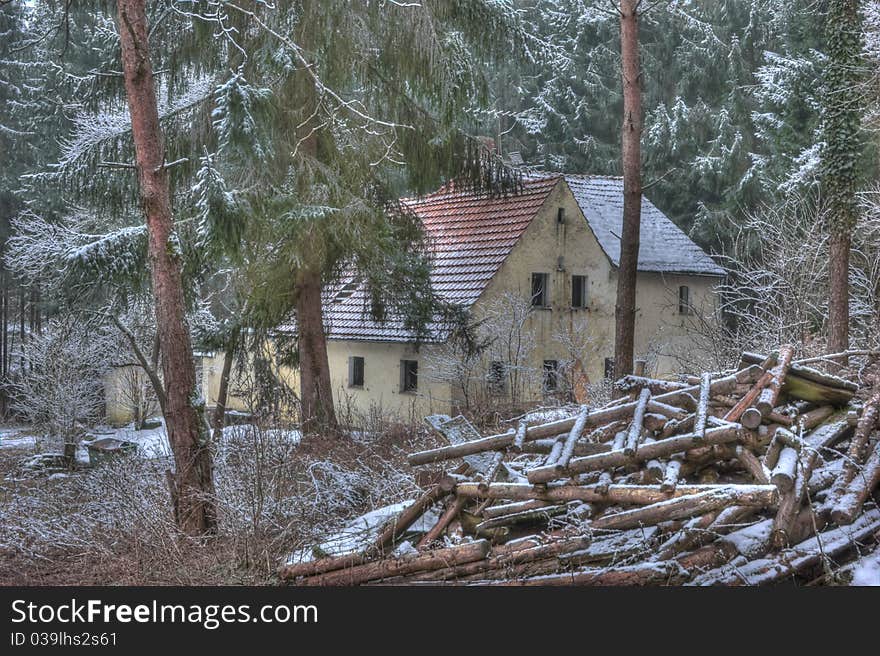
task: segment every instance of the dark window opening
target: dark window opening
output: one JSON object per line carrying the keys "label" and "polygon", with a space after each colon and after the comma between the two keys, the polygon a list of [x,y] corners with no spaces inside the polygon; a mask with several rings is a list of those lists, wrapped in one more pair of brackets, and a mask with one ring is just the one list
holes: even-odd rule
{"label": "dark window opening", "polygon": [[558,361],[554,360],[544,360],[543,365],[543,388],[545,392],[556,392],[559,388],[559,380]]}
{"label": "dark window opening", "polygon": [[548,307],[548,302],[549,273],[532,273],[531,284],[531,305],[537,307]]}
{"label": "dark window opening", "polygon": [[557,223],[562,224],[566,223],[565,222],[565,208],[563,207],[559,207],[557,211]]}
{"label": "dark window opening", "polygon": [[401,360],[401,377],[400,386],[401,392],[413,392],[417,390],[418,386],[418,362],[413,360]]}
{"label": "dark window opening", "polygon": [[364,387],[364,373],[365,369],[364,364],[364,357],[353,356],[349,358],[349,387]]}
{"label": "dark window opening", "polygon": [[690,291],[688,286],[679,286],[679,307],[678,312],[682,315],[688,315],[692,313],[692,309],[690,303]]}
{"label": "dark window opening", "polygon": [[490,364],[489,370],[487,378],[490,392],[498,394],[506,392],[506,378],[507,368],[504,362],[498,361],[492,361]]}
{"label": "dark window opening", "polygon": [[614,358],[605,358],[604,363],[604,375],[605,379],[614,379]]}
{"label": "dark window opening", "polygon": [[587,307],[587,277],[582,275],[572,275],[572,293],[571,306],[574,308],[583,308]]}

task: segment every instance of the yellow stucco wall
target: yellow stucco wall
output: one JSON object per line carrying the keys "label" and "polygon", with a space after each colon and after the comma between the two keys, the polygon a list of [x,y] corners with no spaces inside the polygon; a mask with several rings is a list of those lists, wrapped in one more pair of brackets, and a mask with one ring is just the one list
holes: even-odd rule
{"label": "yellow stucco wall", "polygon": [[[590,381],[595,383],[604,377],[605,358],[614,357],[614,314],[617,281],[616,270],[602,250],[567,185],[561,182],[548,197],[540,211],[473,308],[474,316],[483,317],[498,297],[506,292],[525,298],[531,297],[531,273],[548,273],[550,278],[550,308],[533,310],[528,323],[538,343],[532,355],[532,367],[540,367],[543,360],[564,360],[571,352],[555,336],[579,333],[584,324],[589,334],[584,354],[583,366]],[[690,289],[691,305],[704,310],[715,305],[713,290],[718,278],[640,272],[638,278],[635,346],[636,358],[648,358],[654,375],[670,374],[679,369],[678,362],[669,356],[670,346],[683,341],[688,318],[678,314],[678,285],[687,285]],[[571,283],[573,275],[586,275],[588,283],[587,308],[571,309]],[[559,207],[565,208],[565,224],[556,222]]]}
{"label": "yellow stucco wall", "polygon": [[[528,355],[530,369],[537,372],[531,395],[533,400],[541,399],[540,371],[544,360],[569,360],[572,350],[559,336],[578,342],[587,377],[594,383],[604,379],[605,358],[613,358],[614,312],[616,293],[616,272],[594,236],[567,185],[560,181],[473,308],[474,318],[484,318],[502,296],[512,294],[527,300],[531,294],[531,273],[550,274],[550,307],[531,311],[524,326],[534,343]],[[407,421],[435,413],[451,413],[462,398],[459,380],[449,376],[433,376],[428,369],[449,347],[424,344],[418,351],[410,344],[337,340],[328,341],[328,352],[334,396],[342,418],[360,425],[372,410]],[[653,375],[665,375],[679,370],[678,362],[668,355],[677,347],[690,344],[684,335],[689,319],[678,312],[678,286],[688,285],[692,305],[704,312],[716,306],[712,289],[719,279],[711,277],[672,275],[642,272],[638,276],[635,348],[637,358],[647,358]],[[202,392],[209,408],[216,403],[223,355],[201,357]],[[416,393],[400,392],[400,360],[419,361],[419,388]],[[570,308],[572,275],[588,276],[587,308]],[[350,388],[348,358],[357,355],[365,358],[365,382],[363,388]],[[296,372],[283,367],[279,372],[294,390],[299,391]],[[108,414],[113,413],[114,421],[122,421],[123,409],[108,400]],[[230,397],[228,408],[246,410],[245,399]],[[565,224],[557,223],[557,208],[565,207]],[[497,353],[484,355],[484,368],[489,360],[503,358]],[[113,385],[108,382],[108,399],[114,398]]]}

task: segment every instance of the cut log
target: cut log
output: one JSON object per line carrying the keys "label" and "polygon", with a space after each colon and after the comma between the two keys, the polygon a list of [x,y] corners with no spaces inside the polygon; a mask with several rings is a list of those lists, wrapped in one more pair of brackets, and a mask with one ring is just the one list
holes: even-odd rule
{"label": "cut log", "polygon": [[[482,512],[482,516],[487,519],[532,509],[546,507],[553,503],[539,500],[528,500],[490,506],[486,507]],[[464,499],[468,497],[458,497]]]}
{"label": "cut log", "polygon": [[706,530],[717,518],[722,510],[716,510],[688,520],[681,530],[657,548],[657,560],[667,560],[684,551],[688,551],[696,546],[700,546],[702,540],[712,540],[718,535]]}
{"label": "cut log", "polygon": [[[633,455],[629,455],[623,450],[572,459],[564,472],[568,475],[634,464],[656,458],[663,458],[694,447],[696,442],[692,433],[659,441],[643,446]],[[707,430],[699,444],[721,444],[737,441],[741,428],[720,427]],[[537,467],[527,473],[528,481],[534,484],[551,481],[560,477],[560,472],[554,467]]]}
{"label": "cut log", "polygon": [[862,469],[843,490],[841,495],[837,497],[831,515],[834,522],[841,526],[851,524],[859,514],[863,505],[880,483],[880,439],[878,439],[873,451]]}
{"label": "cut log", "polygon": [[758,409],[754,407],[751,407],[744,410],[739,420],[742,425],[750,429],[755,429],[759,427],[765,418]]}
{"label": "cut log", "polygon": [[564,470],[573,455],[576,443],[581,437],[586,427],[587,421],[589,414],[589,406],[583,405],[577,419],[568,436],[565,441],[560,454],[558,458],[555,462],[555,466],[560,470]]}
{"label": "cut log", "polygon": [[452,565],[472,562],[484,559],[490,551],[490,543],[484,539],[473,542],[399,558],[387,558],[339,570],[324,573],[300,580],[299,585],[322,586],[344,586],[357,585],[371,581],[438,569]]}
{"label": "cut log", "polygon": [[603,496],[607,495],[610,486],[613,482],[613,478],[610,472],[603,471],[600,475],[598,483],[596,485],[596,489],[597,493]]}
{"label": "cut log", "polygon": [[794,350],[792,346],[786,345],[780,348],[777,365],[770,371],[772,377],[768,384],[761,392],[755,406],[763,417],[767,417],[777,405],[778,401],[791,365]]}
{"label": "cut log", "polygon": [[763,465],[760,460],[750,450],[743,446],[739,445],[736,448],[736,456],[738,461],[743,465],[744,469],[751,474],[756,483],[764,485],[770,483],[770,473]]}
{"label": "cut log", "polygon": [[880,390],[869,398],[864,404],[851,441],[844,464],[843,472],[834,488],[834,495],[840,499],[844,490],[855,477],[858,470],[865,461],[869,437],[874,430],[878,427],[880,418]]}
{"label": "cut log", "polygon": [[654,398],[650,398],[647,404],[647,410],[652,413],[658,414],[670,419],[682,420],[688,416],[688,412],[682,408],[664,403]]}
{"label": "cut log", "polygon": [[701,380],[699,397],[695,415],[695,420],[693,433],[697,441],[701,441],[705,436],[709,402],[711,390],[711,375],[708,373],[704,373]]}
{"label": "cut log", "polygon": [[771,483],[783,491],[791,490],[794,486],[795,478],[797,474],[798,458],[798,452],[794,449],[787,446],[781,449],[777,462],[771,474]]}
{"label": "cut log", "polygon": [[747,491],[738,490],[718,485],[718,489],[710,490],[696,494],[687,495],[639,508],[601,517],[592,521],[590,525],[593,529],[622,529],[655,524],[662,521],[687,518],[703,514],[732,505],[766,507],[772,506],[778,502],[778,492],[774,486],[750,486],[755,489]]}
{"label": "cut log", "polygon": [[489,585],[516,586],[642,586],[652,584],[680,584],[689,578],[690,574],[675,561],[669,561],[664,563],[647,563],[629,566],[584,569],[568,573],[539,576],[515,580],[498,582],[492,581]]}
{"label": "cut log", "polygon": [[526,420],[520,420],[512,445],[513,450],[517,453],[522,451],[525,440],[528,424]]}
{"label": "cut log", "polygon": [[614,386],[619,390],[626,393],[633,392],[639,392],[644,389],[648,389],[652,395],[656,395],[687,388],[688,384],[677,382],[643,377],[632,375],[628,375],[615,382]]}
{"label": "cut log", "polygon": [[676,489],[681,473],[682,461],[678,458],[673,458],[668,461],[664,475],[663,480],[660,485],[660,490],[664,492],[670,492]]}
{"label": "cut log", "polygon": [[778,548],[784,546],[790,542],[791,524],[799,511],[807,493],[812,472],[818,460],[820,451],[831,446],[851,429],[846,419],[842,414],[840,420],[830,422],[814,430],[805,438],[806,446],[802,451],[797,474],[793,487],[782,495],[773,524],[771,539],[771,544]]}
{"label": "cut log", "polygon": [[[409,465],[418,466],[484,452],[501,450],[510,446],[516,436],[516,431],[512,430],[501,434],[410,454],[408,458]],[[637,402],[630,402],[591,412],[588,417],[587,426],[599,426],[630,417],[636,408]],[[567,418],[544,424],[526,427],[526,442],[549,437],[553,437],[569,432],[577,418]],[[739,381],[749,381],[757,377],[757,366],[723,378],[713,380],[711,389],[712,393],[726,393],[733,389]],[[682,394],[688,391],[697,392],[699,387],[690,387],[660,395],[655,399],[664,403],[675,404]]]}
{"label": "cut log", "polygon": [[576,501],[630,505],[648,505],[678,497],[725,490],[744,495],[762,494],[774,486],[729,484],[707,485],[680,484],[672,491],[665,491],[658,485],[613,484],[608,486],[607,490],[603,490],[601,484],[580,486],[576,485],[560,485],[547,487],[516,483],[493,483],[485,490],[481,490],[476,483],[466,482],[457,484],[455,492],[461,497],[518,500],[539,500],[554,503]]}
{"label": "cut log", "polygon": [[727,584],[738,585],[758,585],[774,583],[803,571],[818,564],[823,557],[831,558],[851,548],[861,541],[867,539],[880,529],[880,510],[872,509],[862,514],[852,525],[829,530],[801,542],[791,548],[766,558],[751,561],[738,568],[736,579],[723,581]]}
{"label": "cut log", "polygon": [[641,441],[644,429],[643,424],[648,402],[651,396],[651,392],[647,389],[643,389],[640,393],[630,426],[628,430],[624,448],[624,452],[628,455],[634,455],[636,452]]}
{"label": "cut log", "polygon": [[410,526],[423,515],[426,510],[453,491],[456,481],[451,476],[447,476],[407,507],[381,531],[369,552],[383,552],[405,533]]}
{"label": "cut log", "polygon": [[558,459],[562,452],[564,445],[564,441],[561,437],[556,439],[547,457],[544,462],[544,466],[549,466],[547,467],[555,466]]}
{"label": "cut log", "polygon": [[[846,380],[797,363],[792,363],[789,369],[791,377],[801,379],[808,382],[812,382],[825,387],[842,390],[848,392],[855,393],[858,389],[858,385]],[[754,365],[762,363],[766,358],[761,355],[747,352],[742,355],[742,363],[748,365]],[[814,399],[803,399],[811,401]]]}
{"label": "cut log", "polygon": [[773,379],[772,371],[766,371],[759,379],[749,391],[739,400],[737,404],[724,415],[724,419],[728,421],[739,421],[746,410],[754,404],[762,392]]}
{"label": "cut log", "polygon": [[340,556],[323,558],[301,563],[284,565],[279,571],[279,576],[282,580],[291,581],[301,578],[314,576],[328,572],[361,565],[372,559],[360,553],[351,553]]}
{"label": "cut log", "polygon": [[452,522],[456,519],[467,503],[468,499],[456,496],[442,514],[435,525],[423,536],[417,545],[417,549],[422,550],[440,538],[442,534]]}

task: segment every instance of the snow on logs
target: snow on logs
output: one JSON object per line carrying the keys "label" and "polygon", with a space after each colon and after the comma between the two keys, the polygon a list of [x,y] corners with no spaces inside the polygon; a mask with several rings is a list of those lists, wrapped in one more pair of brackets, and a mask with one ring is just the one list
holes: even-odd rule
{"label": "snow on logs", "polygon": [[[789,346],[767,356],[743,353],[741,371],[703,374],[675,382],[630,375],[615,384],[626,396],[596,409],[581,405],[567,418],[541,423],[522,419],[510,431],[411,454],[408,462],[417,467],[483,453],[488,467],[479,472],[467,465],[449,467],[454,474],[431,473],[434,484],[385,526],[359,552],[282,567],[281,579],[303,585],[411,584],[603,585],[768,583],[792,576],[811,577],[821,573],[822,551],[827,555],[854,553],[853,545],[874,546],[880,534],[880,511],[872,498],[880,482],[880,391],[860,406],[848,406],[860,388],[853,382],[797,364]],[[413,537],[413,526],[431,510],[433,519]]]}

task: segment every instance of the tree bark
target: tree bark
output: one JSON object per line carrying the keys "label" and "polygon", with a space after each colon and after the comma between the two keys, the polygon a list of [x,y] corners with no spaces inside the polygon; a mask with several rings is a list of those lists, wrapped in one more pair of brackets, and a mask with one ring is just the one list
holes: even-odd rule
{"label": "tree bark", "polygon": [[298,581],[299,585],[339,586],[353,585],[426,571],[483,560],[488,555],[490,547],[489,542],[484,539],[473,542],[427,552],[414,556],[405,556],[399,559],[388,558],[312,576]]}
{"label": "tree bark", "polygon": [[615,348],[614,377],[619,378],[633,373],[635,313],[638,257],[640,242],[640,224],[642,195],[641,182],[640,139],[642,127],[641,105],[640,70],[638,47],[638,5],[640,0],[622,0],[619,5],[623,94],[622,151],[623,193],[623,222],[620,243],[620,253],[615,314]]}
{"label": "tree bark", "polygon": [[167,400],[165,411],[166,427],[175,462],[173,497],[176,521],[180,529],[189,535],[200,535],[212,530],[216,523],[211,454],[197,405],[196,378],[189,333],[186,322],[184,298],[179,260],[169,241],[173,228],[169,183],[150,58],[145,0],[117,0],[118,21],[125,86],[130,114],[140,195],[148,230],[148,253]]}
{"label": "tree bark", "polygon": [[301,421],[304,431],[319,431],[336,432],[338,426],[333,401],[321,300],[321,274],[304,270],[299,275],[296,306],[298,338],[300,381]]}
{"label": "tree bark", "polygon": [[212,426],[215,436],[221,435],[225,425],[225,416],[228,397],[229,382],[236,348],[239,334],[239,328],[234,328],[229,337],[224,354],[224,359],[219,384],[218,394],[212,420]]}

